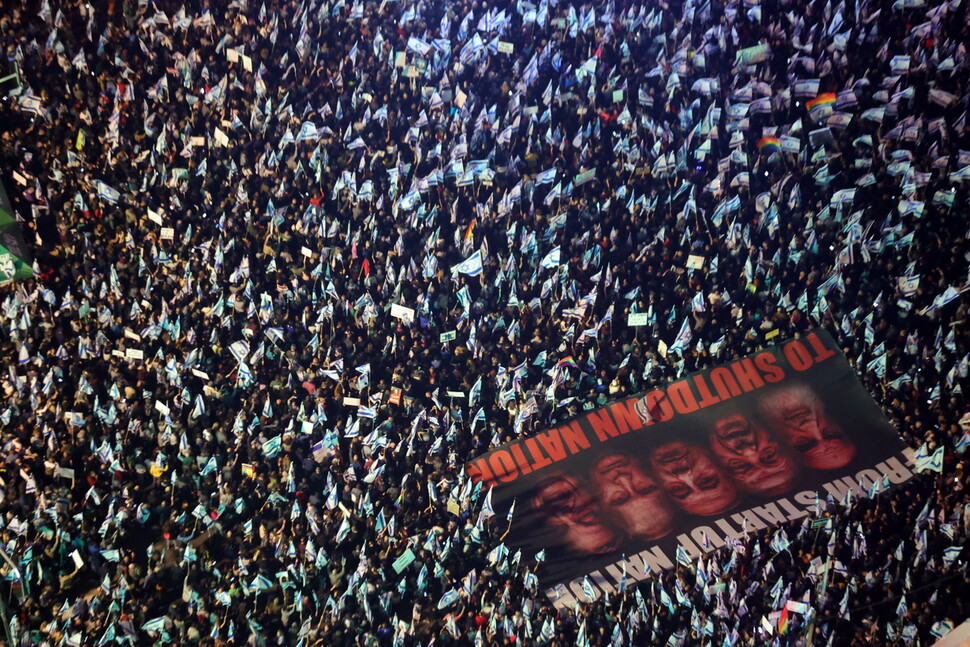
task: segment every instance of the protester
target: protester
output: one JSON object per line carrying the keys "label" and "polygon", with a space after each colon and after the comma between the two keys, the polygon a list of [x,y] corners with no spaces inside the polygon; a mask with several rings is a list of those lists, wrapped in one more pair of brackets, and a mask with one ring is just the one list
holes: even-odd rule
{"label": "protester", "polygon": [[[31,0],[0,14],[6,61],[18,65],[23,90],[0,103],[2,177],[36,259],[35,278],[3,288],[2,535],[13,644],[385,645],[502,644],[924,645],[970,614],[967,544],[970,516],[965,480],[968,280],[968,3],[955,0],[616,3],[353,2],[342,0],[143,2]],[[557,610],[534,576],[541,555],[509,554],[501,540],[510,522],[463,472],[465,461],[607,402],[758,349],[771,331],[790,338],[818,326],[828,327],[906,442],[932,470],[887,493],[819,504],[825,528],[790,521],[771,538],[756,533],[622,592]],[[788,601],[804,601],[810,611],[768,621]],[[627,326],[630,313],[647,315],[646,327]],[[688,446],[716,472],[704,448]]]}

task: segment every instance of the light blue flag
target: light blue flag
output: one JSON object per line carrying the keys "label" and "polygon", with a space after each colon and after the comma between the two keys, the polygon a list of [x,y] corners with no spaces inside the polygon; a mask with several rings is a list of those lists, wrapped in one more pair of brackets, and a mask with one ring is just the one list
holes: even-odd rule
{"label": "light blue flag", "polygon": [[214,455],[208,459],[208,460],[205,466],[201,471],[201,476],[204,477],[213,472],[215,472],[218,467],[217,461]]}
{"label": "light blue flag", "polygon": [[584,576],[582,586],[584,593],[590,601],[596,600],[597,596],[596,592],[591,583],[588,576]]}
{"label": "light blue flag", "polygon": [[277,455],[281,450],[281,435],[278,435],[262,444],[262,449],[266,458],[271,458]]}

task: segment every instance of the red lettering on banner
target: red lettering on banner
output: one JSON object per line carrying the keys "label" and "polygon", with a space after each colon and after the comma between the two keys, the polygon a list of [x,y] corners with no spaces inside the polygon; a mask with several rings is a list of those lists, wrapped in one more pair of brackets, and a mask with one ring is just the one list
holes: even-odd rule
{"label": "red lettering on banner", "polygon": [[655,390],[650,392],[645,396],[648,410],[652,418],[658,422],[663,422],[669,420],[673,417],[674,413],[673,407],[666,394],[660,390]]}
{"label": "red lettering on banner", "polygon": [[502,482],[510,482],[515,480],[518,475],[515,463],[512,457],[508,451],[503,449],[497,449],[489,455],[489,462],[493,472],[498,480]]}
{"label": "red lettering on banner", "polygon": [[584,449],[589,449],[590,443],[588,439],[577,421],[573,421],[559,428],[561,436],[565,443],[570,453],[575,454]]}
{"label": "red lettering on banner", "polygon": [[730,366],[742,389],[747,392],[764,386],[765,382],[756,368],[753,362],[750,358],[744,358],[731,364]]}
{"label": "red lettering on banner", "polygon": [[669,386],[667,390],[668,397],[673,404],[674,409],[681,414],[688,414],[697,411],[699,407],[694,395],[686,381],[679,381]]}
{"label": "red lettering on banner", "polygon": [[[635,408],[636,399],[628,399],[615,403],[610,406],[610,411],[616,422],[616,426],[620,434],[623,434],[641,429],[644,425],[640,417]],[[653,424],[651,419],[647,424]]]}
{"label": "red lettering on banner", "polygon": [[710,377],[711,381],[721,400],[726,400],[733,397],[741,395],[741,390],[737,383],[732,372],[724,366],[714,368],[711,372]]}
{"label": "red lettering on banner", "polygon": [[497,482],[489,467],[485,458],[479,458],[469,463],[466,468],[467,471],[472,480],[480,481],[489,486],[495,486]]}
{"label": "red lettering on banner", "polygon": [[812,332],[806,337],[812,348],[815,354],[814,359],[815,363],[820,363],[836,355],[835,351],[826,347],[816,333]]}
{"label": "red lettering on banner", "polygon": [[534,437],[530,437],[524,441],[532,458],[532,466],[533,470],[537,470],[547,466],[552,462],[542,451]]}
{"label": "red lettering on banner", "polygon": [[531,473],[532,469],[528,462],[520,445],[521,444],[514,444],[509,447],[509,449],[519,469],[523,475]]}
{"label": "red lettering on banner", "polygon": [[807,348],[799,340],[794,340],[784,345],[784,354],[790,365],[797,371],[803,371],[809,368],[814,363],[811,355]]}
{"label": "red lettering on banner", "polygon": [[601,442],[613,437],[621,435],[607,409],[603,409],[593,410],[587,415],[587,419],[593,431]]}
{"label": "red lettering on banner", "polygon": [[763,352],[754,357],[755,364],[761,372],[768,383],[775,383],[785,378],[784,371],[777,365],[775,356],[769,352]]}
{"label": "red lettering on banner", "polygon": [[558,461],[564,459],[566,455],[559,432],[559,427],[542,433],[537,435],[537,439],[552,461]]}
{"label": "red lettering on banner", "polygon": [[702,409],[717,403],[722,399],[717,396],[713,395],[710,388],[703,375],[696,375],[693,379],[696,388],[701,397],[699,405]]}

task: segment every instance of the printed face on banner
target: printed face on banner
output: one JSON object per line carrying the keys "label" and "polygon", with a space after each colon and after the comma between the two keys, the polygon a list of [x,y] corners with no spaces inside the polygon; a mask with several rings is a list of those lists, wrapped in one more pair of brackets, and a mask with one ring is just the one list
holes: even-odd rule
{"label": "printed face on banner", "polygon": [[498,512],[519,501],[506,543],[528,555],[544,550],[547,556],[537,574],[555,604],[587,599],[584,578],[588,577],[598,591],[612,591],[618,586],[617,573],[628,572],[633,580],[644,579],[650,571],[672,567],[677,550],[683,548],[691,558],[729,543],[741,534],[816,514],[818,498],[844,499],[848,490],[858,494],[878,481],[903,482],[911,475],[897,457],[903,444],[852,372],[835,341],[822,329],[806,336],[684,378],[641,395],[606,405],[528,438],[516,440],[470,462],[465,468],[474,479],[494,487],[493,504]]}
{"label": "printed face on banner", "polygon": [[609,520],[628,536],[646,540],[653,540],[666,535],[672,530],[676,512],[675,504],[639,460],[627,454],[607,454],[593,464],[590,474],[590,481],[597,500]]}
{"label": "printed face on banner", "polygon": [[763,415],[786,440],[808,467],[824,470],[838,469],[850,463],[856,455],[856,448],[837,425],[825,415],[824,403],[808,386],[796,384],[777,390],[771,397],[763,400],[759,403]]}
{"label": "printed face on banner", "polygon": [[606,522],[604,512],[590,493],[580,481],[568,473],[561,472],[551,475],[537,485],[532,507],[537,514],[543,516],[548,528],[561,534],[563,542],[569,549],[582,554],[605,554],[617,549],[620,542],[620,534]]}
{"label": "printed face on banner", "polygon": [[710,431],[710,445],[713,454],[742,490],[749,493],[768,495],[777,495],[792,490],[799,468],[791,456],[761,423],[740,413],[733,413],[716,421]]}

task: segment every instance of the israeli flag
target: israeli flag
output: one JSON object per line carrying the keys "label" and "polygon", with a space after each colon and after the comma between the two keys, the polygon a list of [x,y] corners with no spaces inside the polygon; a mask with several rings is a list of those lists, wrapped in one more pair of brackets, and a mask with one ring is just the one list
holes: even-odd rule
{"label": "israeli flag", "polygon": [[692,339],[692,333],[689,322],[689,318],[685,317],[680,330],[673,344],[669,347],[669,351],[672,352],[676,351],[682,353],[684,349],[688,347]]}
{"label": "israeli flag", "polygon": [[918,454],[915,458],[915,467],[916,471],[925,471],[930,470],[941,474],[943,469],[944,448],[940,447],[931,455],[923,457]]}
{"label": "israeli flag", "polygon": [[455,602],[459,597],[458,593],[453,587],[441,597],[437,606],[439,610],[446,608]]}
{"label": "israeli flag", "polygon": [[556,177],[557,169],[553,167],[538,174],[535,181],[535,186],[540,186],[545,184],[554,182]]}
{"label": "israeli flag", "polygon": [[229,347],[229,351],[236,360],[241,363],[245,360],[249,353],[249,346],[247,342],[241,340],[231,344]]}
{"label": "israeli flag", "polygon": [[167,618],[163,616],[151,620],[142,625],[142,630],[150,633],[153,632],[159,632],[164,629]]}
{"label": "israeli flag", "polygon": [[118,202],[120,198],[120,192],[110,186],[99,180],[98,180],[96,184],[97,193],[98,197],[107,202],[114,204]]}
{"label": "israeli flag", "polygon": [[544,256],[540,263],[541,267],[548,269],[551,268],[558,267],[560,263],[561,250],[560,246],[557,246]]}
{"label": "israeli flag", "polygon": [[483,265],[480,251],[476,251],[471,256],[452,268],[452,274],[460,273],[475,277],[481,275],[483,270]]}
{"label": "israeli flag", "polygon": [[266,458],[271,458],[276,455],[281,451],[281,435],[278,435],[262,444],[262,449]]}
{"label": "israeli flag", "polygon": [[315,139],[319,136],[315,125],[311,122],[307,121],[302,124],[300,131],[296,138],[298,142],[306,141]]}

